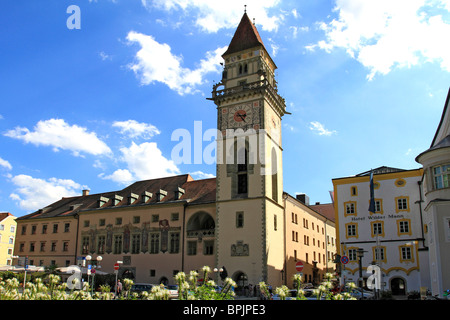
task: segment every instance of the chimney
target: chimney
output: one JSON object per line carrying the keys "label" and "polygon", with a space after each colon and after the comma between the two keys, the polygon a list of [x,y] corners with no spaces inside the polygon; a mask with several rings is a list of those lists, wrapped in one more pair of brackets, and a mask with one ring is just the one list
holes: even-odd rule
{"label": "chimney", "polygon": [[86,190],[82,190],[82,195],[85,196],[89,195],[90,190],[84,189]]}
{"label": "chimney", "polygon": [[303,203],[303,204],[308,205],[309,205],[309,197],[305,194],[297,194],[296,197],[296,199]]}

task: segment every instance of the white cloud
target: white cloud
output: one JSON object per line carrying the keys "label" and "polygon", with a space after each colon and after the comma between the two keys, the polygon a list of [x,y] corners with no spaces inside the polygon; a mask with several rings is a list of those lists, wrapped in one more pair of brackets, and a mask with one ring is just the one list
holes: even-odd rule
{"label": "white cloud", "polygon": [[82,152],[94,155],[108,154],[112,152],[110,149],[104,142],[100,140],[94,132],[88,132],[86,128],[80,127],[76,125],[69,125],[62,119],[49,119],[51,120],[39,121],[33,131],[23,127],[17,127],[13,130],[8,131],[3,135],[13,138],[21,140],[27,143],[31,143],[37,146],[52,146],[54,151],[59,151],[59,149],[70,150],[74,155],[79,156]]}
{"label": "white cloud", "polygon": [[144,123],[140,123],[134,120],[129,120],[125,121],[115,121],[112,126],[120,128],[120,134],[126,135],[130,138],[134,138],[141,137],[145,139],[149,139],[155,135],[160,134],[160,131],[154,126],[150,124]]}
{"label": "white cloud", "polygon": [[334,11],[338,13],[338,18],[328,23],[321,22],[318,27],[325,32],[326,39],[306,48],[310,50],[318,47],[329,52],[335,48],[344,48],[350,56],[356,59],[364,66],[371,71],[367,77],[370,81],[377,73],[386,75],[394,68],[409,67],[414,66],[425,61],[440,63],[441,68],[450,72],[450,43],[445,40],[450,38],[450,6],[446,0],[398,0],[394,1],[388,0],[336,0]]}
{"label": "white cloud", "polygon": [[106,176],[102,174],[99,176],[104,179],[109,179],[120,183],[127,184],[133,181],[139,180],[143,180],[175,175],[180,173],[180,171],[173,161],[164,157],[161,151],[153,141],[152,143],[146,142],[139,145],[133,142],[129,148],[125,147],[120,149],[123,156],[119,159],[126,164],[127,169],[118,169],[112,174]]}
{"label": "white cloud", "polygon": [[281,14],[277,16],[268,14],[269,9],[276,7],[280,1],[278,0],[248,0],[244,2],[240,0],[217,1],[205,0],[141,0],[143,5],[148,9],[156,8],[161,10],[170,11],[182,10],[183,11],[195,10],[197,12],[195,23],[199,28],[206,32],[216,32],[223,28],[236,28],[244,12],[244,4],[246,4],[249,17],[256,19],[256,23],[262,25],[263,30],[272,31],[276,31],[279,25],[283,20],[284,15]]}
{"label": "white cloud", "polygon": [[3,158],[0,157],[0,167],[3,167],[7,169],[8,170],[12,170],[12,166],[8,161],[3,159]]}
{"label": "white cloud", "polygon": [[204,179],[213,178],[216,176],[213,174],[205,173],[201,171],[197,171],[188,173],[196,179]]}
{"label": "white cloud", "polygon": [[334,130],[331,131],[325,128],[324,125],[317,121],[312,121],[314,122],[310,122],[310,130],[320,135],[330,136],[330,135],[338,133]]}
{"label": "white cloud", "polygon": [[177,91],[180,95],[192,93],[196,92],[196,87],[204,82],[203,76],[210,72],[220,73],[221,55],[225,52],[226,47],[216,49],[215,51],[210,51],[206,53],[206,59],[201,60],[197,69],[191,70],[192,69],[182,67],[182,57],[172,54],[171,47],[167,44],[157,42],[152,36],[132,31],[128,33],[127,40],[133,43],[138,43],[141,47],[136,56],[136,61],[128,67],[136,73],[140,78],[141,84],[148,85],[156,81],[166,84],[171,89]]}
{"label": "white cloud", "polygon": [[37,210],[54,202],[61,199],[63,197],[68,197],[81,195],[81,190],[88,188],[77,183],[69,179],[63,179],[51,178],[48,180],[34,178],[28,175],[21,174],[13,177],[11,180],[17,188],[15,193],[10,194],[11,199],[18,202],[19,207],[23,209],[32,211]]}

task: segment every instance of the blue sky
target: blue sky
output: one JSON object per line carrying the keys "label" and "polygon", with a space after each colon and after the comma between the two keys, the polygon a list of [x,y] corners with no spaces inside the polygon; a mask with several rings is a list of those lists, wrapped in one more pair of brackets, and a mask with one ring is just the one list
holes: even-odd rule
{"label": "blue sky", "polygon": [[[283,140],[284,190],[291,194],[306,193],[312,202],[330,202],[331,179],[357,174],[383,165],[407,169],[420,168],[414,157],[429,147],[439,121],[450,84],[450,3],[444,0],[335,0],[296,1],[256,0],[238,1],[177,0],[163,1],[135,0],[39,0],[9,1],[0,2],[0,210],[20,216],[44,207],[65,196],[81,195],[82,188],[97,193],[120,189],[137,180],[187,173],[198,179],[215,176],[215,164],[178,164],[170,154],[179,141],[173,141],[172,134],[176,129],[186,129],[194,135],[194,123],[201,123],[202,132],[216,128],[216,108],[210,97],[213,84],[221,79],[220,57],[231,40],[246,5],[249,17],[253,18],[265,45],[278,67],[277,76],[279,93],[285,98],[289,114],[283,118]],[[80,21],[80,29],[69,28],[71,22]],[[66,11],[72,5],[77,5],[81,12]]]}

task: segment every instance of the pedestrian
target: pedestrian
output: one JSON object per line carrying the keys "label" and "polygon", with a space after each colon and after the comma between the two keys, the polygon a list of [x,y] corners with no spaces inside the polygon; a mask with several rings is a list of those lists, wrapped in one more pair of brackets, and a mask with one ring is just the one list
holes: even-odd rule
{"label": "pedestrian", "polygon": [[116,287],[116,293],[118,297],[121,294],[122,290],[122,284],[120,280],[120,278],[117,282]]}

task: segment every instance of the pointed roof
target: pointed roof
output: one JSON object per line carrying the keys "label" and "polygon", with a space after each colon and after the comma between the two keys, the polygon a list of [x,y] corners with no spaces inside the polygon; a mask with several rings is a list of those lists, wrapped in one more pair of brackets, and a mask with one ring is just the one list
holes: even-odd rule
{"label": "pointed roof", "polygon": [[222,56],[228,55],[234,53],[255,47],[262,46],[265,50],[265,47],[257,30],[254,24],[250,20],[247,14],[248,13],[244,13],[234,35],[226,52]]}

